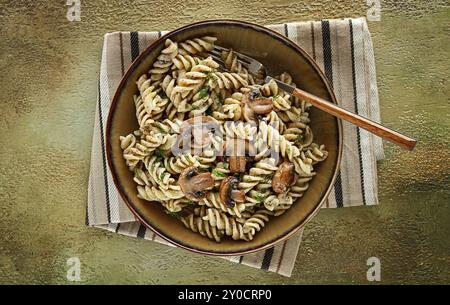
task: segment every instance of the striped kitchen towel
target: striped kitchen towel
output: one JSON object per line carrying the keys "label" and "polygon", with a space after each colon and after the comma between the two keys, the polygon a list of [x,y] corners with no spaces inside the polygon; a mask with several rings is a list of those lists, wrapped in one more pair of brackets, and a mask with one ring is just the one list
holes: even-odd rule
{"label": "striped kitchen towel", "polygon": [[[380,115],[375,70],[374,58],[371,39],[365,18],[353,19],[327,20],[313,22],[299,22],[267,26],[288,37],[307,51],[318,63],[332,84],[337,97],[344,107],[376,121],[380,121]],[[117,233],[146,239],[171,245],[137,222],[122,200],[115,187],[106,164],[105,147],[105,125],[111,100],[122,76],[135,58],[152,42],[167,32],[114,32],[105,35],[100,69],[99,92],[94,126],[90,174],[89,179],[87,211],[87,224]],[[344,148],[341,168],[333,190],[325,203],[323,208],[332,208],[362,205],[373,205],[378,203],[376,161],[383,158],[383,149],[380,139],[363,130],[343,121],[344,139]],[[296,259],[303,232],[302,230],[288,240],[262,252],[236,257],[223,257],[231,261],[278,273],[285,276],[290,276]]]}

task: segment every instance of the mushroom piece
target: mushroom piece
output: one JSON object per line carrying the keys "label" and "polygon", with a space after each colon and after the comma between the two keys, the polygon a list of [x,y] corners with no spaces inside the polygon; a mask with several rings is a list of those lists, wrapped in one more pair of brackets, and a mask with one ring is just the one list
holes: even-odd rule
{"label": "mushroom piece", "polygon": [[245,192],[241,190],[238,190],[238,180],[237,178],[233,176],[229,176],[223,180],[220,186],[219,194],[220,196],[221,201],[227,205],[229,207],[233,207],[237,203],[241,203],[245,202]]}
{"label": "mushroom piece", "polygon": [[240,139],[232,139],[227,141],[223,144],[222,151],[222,156],[227,157],[228,155],[228,159],[230,166],[230,171],[234,173],[238,173],[245,172],[246,168],[246,162],[247,160],[246,155],[249,151],[248,152],[249,146],[248,141]]}
{"label": "mushroom piece", "polygon": [[193,127],[198,127],[205,124],[207,125],[212,124],[217,124],[217,122],[213,117],[209,116],[196,116],[183,121],[180,127],[181,133],[188,130]]}
{"label": "mushroom piece", "polygon": [[251,91],[246,93],[243,97],[244,106],[242,115],[246,121],[255,121],[255,115],[265,115],[270,113],[273,109],[273,105],[272,98],[266,97],[258,97],[259,94],[256,94],[255,91]]}
{"label": "mushroom piece", "polygon": [[215,182],[211,175],[212,174],[208,172],[202,173],[198,173],[195,167],[189,167],[184,170],[179,177],[178,182],[182,191],[188,199],[195,201],[199,201],[205,198],[208,190],[214,187]]}
{"label": "mushroom piece", "polygon": [[230,156],[229,158],[230,170],[231,172],[236,173],[240,173],[245,172],[246,168],[246,157],[244,156]]}
{"label": "mushroom piece", "polygon": [[279,166],[272,179],[272,188],[275,193],[282,193],[286,192],[288,187],[292,186],[296,181],[296,177],[294,164],[286,161]]}
{"label": "mushroom piece", "polygon": [[212,137],[211,133],[215,131],[218,127],[217,121],[213,118],[209,116],[197,116],[184,121],[183,122],[180,127],[180,132],[183,137],[192,135],[193,137],[194,146],[203,148],[211,143]]}
{"label": "mushroom piece", "polygon": [[265,115],[270,113],[273,109],[273,103],[271,98],[265,97],[259,97],[261,98],[256,98],[252,103],[253,112],[257,115]]}

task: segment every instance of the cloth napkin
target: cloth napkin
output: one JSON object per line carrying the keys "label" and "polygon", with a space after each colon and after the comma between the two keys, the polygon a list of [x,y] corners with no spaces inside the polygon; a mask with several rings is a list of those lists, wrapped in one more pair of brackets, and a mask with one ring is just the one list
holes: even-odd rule
{"label": "cloth napkin", "polygon": [[[271,25],[267,27],[286,36],[306,50],[317,62],[332,84],[337,97],[341,101],[343,107],[376,121],[380,121],[380,116],[372,42],[365,18],[352,19],[326,20],[311,22],[299,22]],[[122,76],[135,58],[152,42],[166,33],[165,31],[153,32],[114,32],[105,35],[100,68],[99,89],[93,137],[86,220],[87,225],[108,230],[112,232],[145,239],[173,246],[147,229],[135,219],[119,195],[107,166],[105,151],[105,126],[111,100]],[[367,132],[343,121],[344,147],[341,168],[334,187],[322,208],[336,208],[363,205],[373,205],[378,204],[376,160],[384,158],[381,140]],[[248,255],[222,258],[238,263],[278,273],[285,276],[291,276],[303,233],[302,229],[291,238],[266,250]]]}

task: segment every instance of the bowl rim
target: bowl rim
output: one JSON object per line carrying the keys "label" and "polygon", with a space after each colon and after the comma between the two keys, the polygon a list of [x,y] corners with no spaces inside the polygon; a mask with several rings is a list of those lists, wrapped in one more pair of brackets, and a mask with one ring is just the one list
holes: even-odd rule
{"label": "bowl rim", "polygon": [[163,239],[176,246],[196,253],[213,256],[237,256],[244,255],[264,250],[286,240],[297,232],[307,224],[318,212],[329,195],[334,185],[340,169],[343,147],[343,133],[342,122],[339,118],[335,118],[338,126],[338,148],[336,166],[330,183],[320,201],[314,209],[309,213],[305,219],[292,229],[276,238],[257,246],[243,250],[228,252],[213,250],[208,251],[196,248],[186,243],[179,242],[159,231],[145,220],[134,207],[125,193],[119,179],[113,162],[112,151],[111,131],[113,118],[117,104],[127,80],[142,60],[157,46],[168,38],[191,28],[209,24],[216,24],[218,23],[250,27],[258,31],[264,32],[293,48],[303,56],[313,67],[324,84],[333,104],[340,105],[330,83],[316,61],[301,47],[290,39],[269,28],[253,23],[245,21],[230,19],[211,19],[188,24],[171,31],[160,37],[152,43],[133,61],[124,74],[115,92],[110,105],[105,132],[106,142],[106,151],[107,161],[114,184],[121,197],[129,209],[139,222]]}

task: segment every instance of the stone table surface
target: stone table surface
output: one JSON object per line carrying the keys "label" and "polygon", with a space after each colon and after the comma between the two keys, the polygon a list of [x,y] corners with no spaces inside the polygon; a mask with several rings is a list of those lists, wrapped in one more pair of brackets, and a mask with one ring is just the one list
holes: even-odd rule
{"label": "stone table surface", "polygon": [[139,1],[123,0],[81,1],[81,21],[68,22],[66,1],[0,1],[0,63],[1,71],[0,110],[0,283],[66,283],[67,258],[79,257],[81,261],[81,283],[230,284],[260,283],[265,284],[322,283],[366,283],[367,259],[374,255],[381,259],[381,283],[448,283],[450,279],[450,101],[449,82],[450,60],[450,1],[405,1],[381,0],[381,21],[368,23],[374,41],[382,119],[385,124],[417,138],[420,142],[414,152],[406,152],[386,142],[386,159],[378,163],[380,206],[322,210],[307,226],[292,277],[288,278],[215,258],[206,257],[143,240],[116,235],[102,230],[85,227],[85,207],[100,55],[104,33],[119,30],[145,31],[174,28],[203,19],[230,18],[266,24],[334,18],[366,16],[368,7],[365,0],[313,1],[274,0],[269,2],[256,0],[200,1]]}

